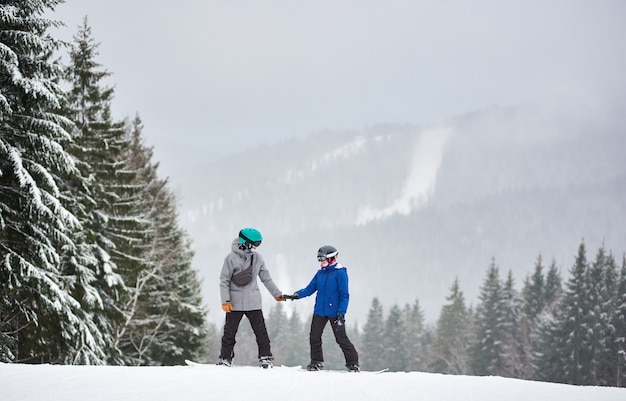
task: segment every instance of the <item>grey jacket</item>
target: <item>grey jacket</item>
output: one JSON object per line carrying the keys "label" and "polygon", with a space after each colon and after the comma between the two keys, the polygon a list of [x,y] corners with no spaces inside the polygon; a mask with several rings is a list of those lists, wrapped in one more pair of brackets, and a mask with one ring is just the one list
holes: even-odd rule
{"label": "grey jacket", "polygon": [[[226,257],[220,275],[220,294],[222,304],[228,301],[232,303],[234,311],[245,311],[258,310],[262,308],[262,300],[257,279],[258,276],[267,289],[274,298],[283,294],[274,283],[266,266],[262,255],[255,251],[249,252],[239,249],[239,239],[237,238],[232,242],[231,251]],[[249,267],[251,255],[254,255],[253,262],[252,280],[245,286],[238,286],[231,281],[232,276],[244,270]]]}

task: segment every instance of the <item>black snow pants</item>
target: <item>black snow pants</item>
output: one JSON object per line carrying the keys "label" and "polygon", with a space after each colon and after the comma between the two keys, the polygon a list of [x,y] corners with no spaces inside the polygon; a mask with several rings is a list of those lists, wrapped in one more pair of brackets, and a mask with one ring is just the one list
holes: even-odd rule
{"label": "black snow pants", "polygon": [[316,315],[314,314],[311,322],[310,339],[310,352],[311,360],[323,362],[322,335],[327,323],[329,320],[337,343],[340,347],[345,357],[346,366],[359,364],[357,351],[347,336],[345,323],[339,324],[337,323],[336,318]]}
{"label": "black snow pants", "polygon": [[233,311],[226,314],[223,337],[222,335],[220,358],[232,360],[234,356],[234,347],[236,342],[235,338],[241,321],[244,315],[248,318],[255,336],[258,347],[258,357],[271,356],[270,340],[268,335],[262,310],[253,310],[251,311]]}

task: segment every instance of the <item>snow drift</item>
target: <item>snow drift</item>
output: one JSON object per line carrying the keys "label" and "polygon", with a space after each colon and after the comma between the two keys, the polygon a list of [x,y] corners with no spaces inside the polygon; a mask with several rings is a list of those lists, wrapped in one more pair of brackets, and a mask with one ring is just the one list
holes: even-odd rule
{"label": "snow drift", "polygon": [[256,400],[260,401],[297,400],[302,401],[401,400],[440,401],[456,400],[473,401],[529,401],[551,400],[584,401],[593,400],[611,401],[626,400],[626,388],[591,387],[527,381],[494,377],[455,376],[415,372],[407,373],[386,373],[378,374],[371,372],[351,373],[334,371],[308,372],[288,367],[277,367],[267,370],[254,367],[189,366],[161,367],[76,366],[0,364],[0,385],[2,400],[13,401],[57,400],[70,401],[102,401],[123,400],[146,401],[197,400]]}

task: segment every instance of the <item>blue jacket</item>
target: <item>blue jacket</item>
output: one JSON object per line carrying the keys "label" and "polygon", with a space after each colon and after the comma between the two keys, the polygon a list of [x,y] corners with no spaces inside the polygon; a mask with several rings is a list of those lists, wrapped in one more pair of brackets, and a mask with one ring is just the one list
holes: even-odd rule
{"label": "blue jacket", "polygon": [[335,317],[339,314],[346,314],[349,300],[347,268],[338,263],[319,269],[307,287],[296,291],[300,298],[308,297],[317,291],[314,309],[314,314],[321,316]]}

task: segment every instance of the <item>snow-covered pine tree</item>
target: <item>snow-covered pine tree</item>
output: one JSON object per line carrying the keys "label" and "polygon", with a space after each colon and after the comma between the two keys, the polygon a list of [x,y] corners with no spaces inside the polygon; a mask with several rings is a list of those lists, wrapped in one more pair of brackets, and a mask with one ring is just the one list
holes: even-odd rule
{"label": "snow-covered pine tree", "polygon": [[76,35],[70,49],[70,62],[65,71],[65,78],[70,86],[67,96],[68,100],[65,113],[76,125],[73,135],[74,142],[68,149],[76,160],[76,164],[82,173],[82,180],[67,185],[68,197],[73,199],[72,205],[80,219],[83,229],[81,241],[84,245],[83,254],[89,255],[86,263],[89,270],[93,271],[96,280],[91,284],[97,290],[97,297],[86,298],[84,304],[86,310],[93,312],[100,331],[105,334],[107,362],[112,362],[115,354],[115,345],[116,333],[114,329],[126,320],[119,302],[127,291],[111,254],[115,247],[110,227],[113,204],[118,200],[115,183],[118,159],[122,157],[124,149],[120,147],[120,137],[125,134],[123,124],[112,122],[110,115],[110,106],[113,96],[113,89],[101,85],[102,80],[110,76],[109,72],[100,70],[100,65],[95,60],[98,46],[93,40],[90,28],[85,18]]}
{"label": "snow-covered pine tree", "polygon": [[542,342],[541,353],[538,363],[538,376],[544,380],[572,384],[584,384],[589,382],[589,378],[585,370],[589,367],[585,365],[586,358],[585,338],[586,332],[589,328],[585,325],[586,317],[589,312],[587,298],[587,272],[588,266],[584,242],[580,244],[574,264],[570,270],[570,277],[566,285],[565,293],[554,311],[554,317],[552,322],[548,322],[542,333]]}
{"label": "snow-covered pine tree", "polygon": [[383,346],[384,336],[384,325],[383,310],[379,300],[375,297],[372,302],[363,331],[361,338],[362,342],[362,346],[359,352],[359,356],[362,369],[367,370],[377,370],[386,368],[384,359],[385,351]]}
{"label": "snow-covered pine tree", "polygon": [[506,367],[504,346],[508,333],[506,314],[506,301],[502,283],[499,276],[499,269],[492,259],[479,295],[480,302],[477,307],[475,319],[476,341],[472,351],[472,368],[473,374],[482,375],[502,375]]}
{"label": "snow-covered pine tree", "polygon": [[466,306],[463,293],[460,289],[458,278],[456,278],[452,286],[450,295],[446,298],[447,302],[442,308],[435,330],[429,357],[429,366],[431,371],[439,373],[458,374],[470,374],[470,350],[472,346],[472,319]]}
{"label": "snow-covered pine tree", "polygon": [[[556,345],[556,339],[551,336],[555,326],[556,318],[556,314],[561,297],[563,293],[561,276],[558,269],[555,261],[553,260],[549,268],[545,278],[545,283],[543,291],[538,295],[542,297],[542,302],[544,306],[535,318],[530,335],[532,354],[533,378],[540,380],[554,381],[560,370],[559,355],[553,350]],[[527,311],[531,310],[526,306]]]}
{"label": "snow-covered pine tree", "polygon": [[509,272],[503,288],[505,303],[505,317],[504,323],[505,333],[503,347],[505,353],[504,358],[505,364],[501,376],[528,379],[533,376],[532,359],[532,348],[530,338],[531,326],[522,311],[523,305],[521,297],[515,288],[512,271]]}
{"label": "snow-covered pine tree", "polygon": [[144,237],[150,241],[145,257],[147,269],[140,272],[135,289],[135,301],[131,310],[132,316],[125,331],[128,336],[126,356],[133,358],[135,364],[172,365],[183,364],[185,359],[196,360],[207,345],[206,311],[202,305],[200,285],[196,272],[191,265],[193,254],[190,241],[184,230],[179,226],[176,198],[169,188],[168,180],[158,177],[158,163],[153,162],[153,149],[144,145],[143,126],[138,115],[129,127],[131,140],[130,168],[138,172],[136,185],[142,188],[141,203],[137,211],[150,222],[150,234]]}
{"label": "snow-covered pine tree", "polygon": [[614,338],[612,344],[610,344],[611,355],[615,363],[616,368],[615,377],[615,386],[621,387],[626,385],[626,255],[622,257],[622,264],[616,288],[616,310],[613,319],[612,324],[614,328]]}
{"label": "snow-covered pine tree", "polygon": [[29,1],[3,1],[0,8],[0,283],[0,360],[26,362],[63,362],[75,338],[88,323],[79,303],[69,294],[74,277],[62,271],[60,250],[75,247],[70,234],[81,226],[78,220],[61,201],[61,177],[66,178],[78,174],[73,161],[62,145],[70,140],[69,130],[73,123],[59,114],[63,93],[58,84],[61,73],[60,65],[49,60],[61,44],[46,32],[59,23],[42,18],[43,13],[54,8],[60,1],[33,0]]}
{"label": "snow-covered pine tree", "polygon": [[146,201],[152,206],[152,199],[145,199],[149,194],[146,184],[140,177],[148,167],[135,165],[131,147],[132,137],[124,126],[123,135],[118,136],[117,124],[113,123],[110,127],[98,132],[109,138],[107,143],[120,151],[107,167],[111,168],[108,172],[113,174],[104,177],[107,188],[114,197],[104,204],[107,215],[107,235],[115,246],[110,250],[111,257],[128,290],[117,299],[125,320],[114,326],[117,354],[114,363],[127,364],[145,364],[144,360],[136,358],[135,350],[146,350],[146,338],[143,332],[139,336],[144,343],[138,344],[134,338],[134,329],[138,321],[137,313],[140,298],[146,294],[143,287],[145,283],[158,269],[149,253],[153,251],[154,229],[147,214]]}
{"label": "snow-covered pine tree", "polygon": [[611,299],[607,309],[610,316],[607,326],[605,328],[607,341],[605,352],[603,356],[601,375],[603,382],[607,385],[618,386],[620,381],[619,376],[624,366],[620,366],[621,361],[619,356],[620,352],[620,345],[625,332],[620,325],[619,321],[626,317],[625,310],[626,306],[623,302],[626,297],[626,292],[622,283],[622,272],[611,252],[609,254],[606,262],[607,271],[604,279],[611,282],[606,284],[605,288],[611,291],[610,295]]}
{"label": "snow-covered pine tree", "polygon": [[611,345],[615,340],[614,328],[612,325],[613,317],[616,311],[616,286],[618,282],[618,271],[612,255],[605,250],[603,245],[598,251],[595,259],[588,269],[588,303],[590,312],[586,319],[586,326],[591,329],[586,334],[586,341],[589,352],[589,372],[592,383],[596,385],[611,385],[615,383],[616,371],[615,360],[611,354]]}
{"label": "snow-covered pine tree", "polygon": [[546,279],[543,271],[544,269],[542,256],[540,254],[536,260],[533,274],[526,277],[521,293],[521,311],[518,326],[520,353],[525,356],[525,361],[527,362],[520,378],[531,379],[535,378],[535,340],[541,317],[545,313],[546,307],[546,299],[545,295],[546,287]]}

